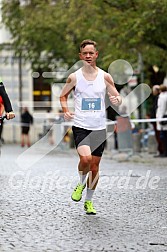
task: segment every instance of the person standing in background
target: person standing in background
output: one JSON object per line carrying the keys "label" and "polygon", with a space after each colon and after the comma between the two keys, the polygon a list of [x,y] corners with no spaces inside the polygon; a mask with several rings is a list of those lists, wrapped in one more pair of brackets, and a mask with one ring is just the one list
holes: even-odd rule
{"label": "person standing in background", "polygon": [[[158,99],[156,117],[157,119],[161,119],[165,117],[166,117],[167,120],[167,86],[164,85],[160,85],[160,93]],[[167,157],[167,121],[158,121],[157,124],[157,130],[160,131],[160,137],[163,143],[163,146],[164,150],[163,155],[160,156],[163,157]]]}
{"label": "person standing in background", "polygon": [[[156,114],[158,105],[158,99],[160,92],[160,87],[159,85],[155,85],[152,87],[153,103],[152,109],[151,111],[150,118],[154,119],[156,118]],[[157,124],[156,122],[152,122],[153,128],[155,133],[155,137],[157,142],[157,149],[159,153],[153,157],[159,157],[163,155],[163,146],[162,139],[160,137],[160,132],[161,131],[157,130]]]}
{"label": "person standing in background", "polygon": [[[2,97],[0,95],[0,117],[3,115],[4,111],[4,106]],[[3,125],[3,121],[1,121],[0,126],[0,142],[3,143],[4,141],[2,137]]]}
{"label": "person standing in background", "polygon": [[50,145],[53,145],[54,144],[53,131],[52,127],[54,123],[54,119],[51,113],[51,112],[50,108],[49,110],[47,110],[46,118],[44,122],[45,128],[45,134],[47,134]]}
{"label": "person standing in background", "polygon": [[30,125],[33,124],[33,118],[31,114],[29,112],[27,107],[24,107],[23,109],[23,113],[21,115],[21,146],[24,147],[25,145],[26,144],[29,148],[30,146],[30,139],[29,135]]}

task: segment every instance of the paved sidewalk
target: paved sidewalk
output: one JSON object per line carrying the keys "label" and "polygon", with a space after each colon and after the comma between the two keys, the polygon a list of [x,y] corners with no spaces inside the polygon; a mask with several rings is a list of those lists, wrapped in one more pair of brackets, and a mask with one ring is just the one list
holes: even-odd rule
{"label": "paved sidewalk", "polygon": [[128,252],[132,251],[149,252],[163,252],[167,251],[167,209],[166,205],[167,195],[167,177],[166,158],[154,158],[146,153],[131,156],[127,158],[127,154],[112,152],[114,153],[105,152],[104,156],[101,162],[100,180],[94,198],[94,202],[97,212],[97,216],[87,216],[83,210],[84,196],[81,202],[76,203],[71,200],[71,193],[78,180],[77,168],[78,158],[74,149],[68,150],[63,152],[59,149],[53,150],[49,153],[47,153],[49,146],[46,144],[35,150],[26,152],[21,146],[7,145],[3,146],[0,161],[0,186],[1,190],[0,199],[0,252],[8,252],[12,251],[21,252],[97,252],[101,251],[112,252]]}

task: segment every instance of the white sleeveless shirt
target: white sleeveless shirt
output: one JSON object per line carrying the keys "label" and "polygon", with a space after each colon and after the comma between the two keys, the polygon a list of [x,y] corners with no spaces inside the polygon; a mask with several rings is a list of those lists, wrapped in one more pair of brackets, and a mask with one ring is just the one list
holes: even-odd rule
{"label": "white sleeveless shirt", "polygon": [[74,94],[75,113],[74,116],[74,126],[90,130],[98,130],[105,129],[106,127],[106,116],[105,103],[106,85],[104,79],[104,72],[102,69],[98,68],[98,72],[97,76],[94,81],[89,81],[85,79],[82,72],[82,68],[81,68],[75,72],[76,76],[76,84]]}

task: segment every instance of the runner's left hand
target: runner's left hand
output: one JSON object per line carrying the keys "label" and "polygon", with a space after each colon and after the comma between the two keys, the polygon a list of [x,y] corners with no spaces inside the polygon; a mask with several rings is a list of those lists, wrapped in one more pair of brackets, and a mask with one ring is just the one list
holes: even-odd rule
{"label": "runner's left hand", "polygon": [[121,101],[119,100],[121,99],[117,98],[121,96],[113,96],[108,92],[109,99],[112,104],[115,105],[119,105]]}

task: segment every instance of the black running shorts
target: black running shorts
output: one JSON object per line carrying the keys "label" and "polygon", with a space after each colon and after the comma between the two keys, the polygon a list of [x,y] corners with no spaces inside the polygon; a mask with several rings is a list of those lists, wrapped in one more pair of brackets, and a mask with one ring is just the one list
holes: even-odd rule
{"label": "black running shorts", "polygon": [[89,130],[81,128],[74,126],[72,126],[73,135],[76,148],[83,145],[87,145],[89,146],[91,150],[91,154],[94,156],[98,156],[101,157],[103,153],[106,141],[106,131],[105,129],[101,130]]}

